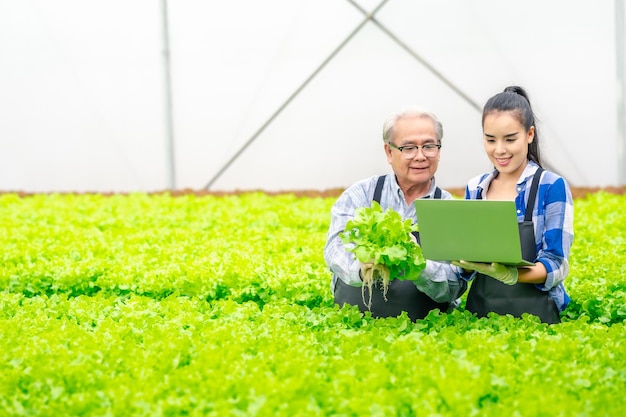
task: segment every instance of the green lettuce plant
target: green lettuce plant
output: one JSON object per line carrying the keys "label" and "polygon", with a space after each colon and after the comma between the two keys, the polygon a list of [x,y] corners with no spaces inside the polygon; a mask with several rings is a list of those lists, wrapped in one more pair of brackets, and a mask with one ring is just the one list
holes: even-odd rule
{"label": "green lettuce plant", "polygon": [[404,314],[394,318],[375,319],[353,307],[334,306],[323,250],[334,198],[302,198],[251,193],[237,196],[137,195],[0,195],[0,416],[324,416],[571,416],[623,416],[622,396],[626,389],[626,251],[626,197],[599,192],[575,201],[575,239],[565,284],[572,301],[559,324],[549,326],[528,315],[521,318],[493,314],[481,320],[461,308],[447,313],[435,312],[414,323]]}
{"label": "green lettuce plant", "polygon": [[383,286],[383,293],[386,297],[389,281],[396,279],[405,280],[415,280],[425,267],[426,262],[420,247],[411,237],[411,233],[418,230],[418,226],[409,219],[403,220],[400,214],[390,209],[383,211],[379,203],[374,201],[370,207],[361,207],[356,209],[354,218],[348,221],[344,232],[339,235],[347,250],[354,253],[356,259],[365,264],[372,264],[362,276],[363,282],[362,289],[368,288],[371,294],[372,286],[375,281],[380,281]]}

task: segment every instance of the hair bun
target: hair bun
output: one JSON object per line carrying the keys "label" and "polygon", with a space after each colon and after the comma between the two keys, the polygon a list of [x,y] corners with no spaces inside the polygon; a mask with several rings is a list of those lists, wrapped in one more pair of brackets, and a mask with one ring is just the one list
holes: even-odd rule
{"label": "hair bun", "polygon": [[505,88],[503,92],[515,93],[517,94],[524,95],[524,91],[521,87],[517,86],[509,86]]}

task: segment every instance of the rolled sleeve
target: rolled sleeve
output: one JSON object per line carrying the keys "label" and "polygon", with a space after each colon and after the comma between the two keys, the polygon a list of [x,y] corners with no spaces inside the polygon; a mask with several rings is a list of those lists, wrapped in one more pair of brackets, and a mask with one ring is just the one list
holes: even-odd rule
{"label": "rolled sleeve", "polygon": [[467,282],[461,278],[459,273],[460,269],[448,263],[438,262],[427,260],[425,268],[420,275],[417,280],[413,281],[417,288],[435,301],[441,303],[454,301],[463,294],[467,287]]}
{"label": "rolled sleeve", "polygon": [[569,272],[569,264],[567,259],[560,259],[555,262],[546,257],[537,260],[545,266],[545,267],[548,272],[546,277],[546,281],[542,284],[537,284],[536,287],[543,291],[549,291],[563,283]]}
{"label": "rolled sleeve", "polygon": [[541,244],[541,248],[538,253],[537,261],[542,263],[545,267],[547,272],[546,281],[536,287],[544,291],[549,291],[561,285],[569,274],[569,265],[568,260],[574,235],[573,230],[573,206],[571,194],[564,180],[559,179],[549,187],[546,194],[544,218],[545,219],[543,237]]}
{"label": "rolled sleeve", "polygon": [[333,273],[332,290],[334,290],[334,286],[336,279],[340,279],[347,284],[351,286],[361,286],[362,282],[360,275],[360,264],[355,258],[353,253],[346,250],[346,247],[341,239],[340,234],[344,232],[347,222],[354,218],[354,212],[357,207],[366,205],[365,200],[361,201],[356,200],[352,195],[343,194],[331,208],[331,221],[327,236],[327,242],[324,248],[324,257],[329,270]]}

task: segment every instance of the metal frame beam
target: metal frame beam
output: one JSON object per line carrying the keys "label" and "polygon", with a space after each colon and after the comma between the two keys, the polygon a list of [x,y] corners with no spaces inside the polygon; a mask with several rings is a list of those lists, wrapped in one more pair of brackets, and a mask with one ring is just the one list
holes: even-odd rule
{"label": "metal frame beam", "polygon": [[169,34],[168,16],[167,7],[167,0],[161,0],[162,22],[162,36],[163,48],[162,52],[163,58],[164,84],[165,106],[166,151],[166,155],[168,166],[168,184],[170,189],[176,189],[176,176],[175,153],[173,118],[172,91],[171,82],[170,59]]}
{"label": "metal frame beam", "polygon": [[[412,49],[397,36],[373,16],[370,19],[378,28],[388,36],[411,56],[424,66],[428,70],[439,79],[447,86],[464,100],[472,107],[480,113],[482,112],[482,106],[472,99],[457,86],[453,82],[448,79],[425,59]],[[358,4],[353,0],[347,0],[364,15],[368,13]]]}
{"label": "metal frame beam", "polygon": [[[363,14],[364,18],[360,23],[339,45],[293,93],[258,129],[231,157],[213,177],[208,182],[204,188],[208,190],[236,160],[278,116],[317,75],[343,48],[363,27],[366,23],[371,22],[375,25],[411,56],[427,69],[473,108],[480,113],[482,112],[482,107],[460,88],[447,78],[425,59],[412,49],[397,36],[379,21],[375,17],[376,13],[386,4],[388,0],[383,0],[379,4],[372,12],[368,12],[353,0],[346,0]],[[547,168],[555,172],[558,172],[549,164],[544,162]],[[619,3],[623,5],[623,0],[616,0],[616,5]]]}
{"label": "metal frame beam", "polygon": [[261,125],[257,130],[232,156],[212,178],[208,182],[204,188],[208,190],[232,164],[257,138],[276,118],[301,92],[343,48],[389,0],[382,0],[376,8],[370,13],[365,13],[365,18],[355,28],[315,70],[287,99],[269,118],[266,122]]}
{"label": "metal frame beam", "polygon": [[618,172],[617,177],[618,185],[626,185],[626,51],[626,6],[624,0],[615,0],[615,12],[616,52],[617,80],[617,145],[617,166]]}

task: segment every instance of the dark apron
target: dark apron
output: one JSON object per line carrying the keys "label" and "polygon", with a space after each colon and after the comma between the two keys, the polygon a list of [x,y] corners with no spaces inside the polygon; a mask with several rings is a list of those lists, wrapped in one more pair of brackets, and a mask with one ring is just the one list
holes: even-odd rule
{"label": "dark apron", "polygon": [[[477,273],[471,285],[466,302],[466,309],[480,317],[486,317],[490,311],[502,315],[509,314],[515,317],[521,317],[523,313],[528,313],[539,317],[542,322],[552,324],[560,322],[560,315],[555,302],[546,291],[539,290],[534,284],[520,283],[513,285],[508,285],[488,276]],[[536,260],[536,245],[532,220],[532,216],[539,180],[543,169],[539,168],[535,174],[531,187],[524,221],[519,224],[523,259],[533,262]]]}
{"label": "dark apron", "polygon": [[[438,309],[443,312],[447,311],[449,303],[437,303],[424,293],[419,290],[412,281],[395,279],[390,281],[385,301],[383,294],[382,283],[377,281],[372,286],[372,292],[366,287],[356,287],[350,286],[337,277],[334,293],[335,303],[342,307],[346,304],[357,306],[364,313],[369,310],[373,317],[398,317],[404,310],[412,321],[425,318],[431,310]],[[371,309],[364,303],[363,298],[369,303],[371,295]]]}
{"label": "dark apron", "polygon": [[[342,307],[346,304],[357,306],[363,312],[370,311],[373,317],[398,317],[404,310],[412,321],[425,318],[431,310],[438,309],[443,312],[448,311],[449,303],[438,303],[417,288],[412,281],[395,279],[390,281],[385,299],[383,292],[382,283],[378,282],[373,283],[371,294],[367,287],[354,287],[345,283],[338,277],[334,289],[334,297],[335,303]],[[385,176],[378,178],[373,200],[380,203],[380,199]],[[437,187],[434,197],[440,199],[442,194],[441,190]],[[419,243],[419,234],[414,231],[414,235]],[[369,309],[364,301],[370,303],[371,296],[371,306]]]}

